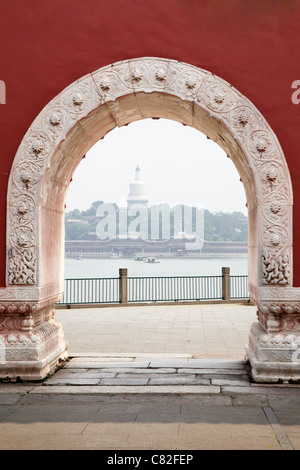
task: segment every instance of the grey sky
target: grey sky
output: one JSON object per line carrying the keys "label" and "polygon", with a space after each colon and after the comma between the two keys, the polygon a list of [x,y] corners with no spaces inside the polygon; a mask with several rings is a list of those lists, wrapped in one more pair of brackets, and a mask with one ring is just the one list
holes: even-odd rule
{"label": "grey sky", "polygon": [[107,136],[92,147],[75,172],[67,196],[67,211],[77,208],[81,210],[88,209],[94,200],[120,204],[125,201],[129,192],[129,183],[133,182],[137,164],[141,170],[141,177],[145,181],[150,204],[167,203],[172,206],[178,203],[203,207],[213,212],[221,211],[226,212],[240,211],[247,215],[245,192],[238,173],[234,165],[219,146],[195,129],[173,121],[146,119],[112,131]]}

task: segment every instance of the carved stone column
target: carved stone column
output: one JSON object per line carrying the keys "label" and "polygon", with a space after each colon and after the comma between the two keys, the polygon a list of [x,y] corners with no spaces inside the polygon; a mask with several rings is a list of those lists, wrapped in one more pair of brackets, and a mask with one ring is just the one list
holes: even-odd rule
{"label": "carved stone column", "polygon": [[251,372],[254,380],[258,382],[300,381],[300,300],[296,301],[299,295],[298,289],[290,288],[283,288],[271,289],[261,288],[261,297],[267,295],[275,298],[272,300],[261,300],[258,304],[257,316],[258,322],[254,323],[251,328],[249,338],[249,343],[246,348],[247,356],[251,365]]}
{"label": "carved stone column", "polygon": [[67,346],[60,323],[54,320],[54,308],[53,299],[46,302],[5,302],[0,304],[0,378],[10,378],[26,380],[40,380],[54,371],[60,360],[66,358],[67,354]]}

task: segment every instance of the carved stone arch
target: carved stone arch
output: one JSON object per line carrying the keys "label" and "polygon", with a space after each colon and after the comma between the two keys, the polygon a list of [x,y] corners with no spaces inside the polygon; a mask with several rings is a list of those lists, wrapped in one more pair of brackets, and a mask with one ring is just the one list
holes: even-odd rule
{"label": "carved stone arch", "polygon": [[[90,147],[112,129],[148,117],[173,119],[200,130],[220,145],[233,160],[244,184],[249,209],[249,288],[252,301],[258,305],[259,321],[250,333],[248,353],[255,378],[268,381],[278,377],[269,373],[268,363],[273,353],[273,345],[260,357],[262,346],[257,338],[270,333],[270,317],[274,317],[270,304],[289,297],[289,303],[295,293],[292,287],[292,187],[286,160],[276,136],[257,108],[244,96],[225,81],[205,70],[177,61],[158,58],[141,58],[115,63],[83,77],[65,89],[44,108],[34,121],[21,142],[13,163],[8,186],[7,233],[7,286],[1,294],[3,313],[8,314],[9,305],[16,305],[16,313],[25,302],[27,309],[22,315],[30,317],[30,334],[37,334],[39,347],[35,347],[34,359],[27,360],[39,376],[44,374],[66,350],[62,332],[54,320],[54,304],[61,296],[63,281],[62,270],[63,248],[63,212],[65,196],[70,179],[81,158]],[[7,343],[6,332],[2,341],[4,352],[16,350],[15,346]],[[279,323],[282,322],[282,307],[280,303]],[[34,362],[43,361],[43,368]]]}

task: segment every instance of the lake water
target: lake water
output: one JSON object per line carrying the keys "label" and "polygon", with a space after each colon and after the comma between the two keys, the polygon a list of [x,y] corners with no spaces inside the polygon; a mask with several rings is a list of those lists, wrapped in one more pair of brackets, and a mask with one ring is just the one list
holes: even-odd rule
{"label": "lake water", "polygon": [[111,258],[105,259],[98,259],[84,258],[80,260],[69,258],[65,260],[65,278],[80,278],[119,277],[119,268],[128,268],[128,276],[194,276],[217,275],[221,275],[222,267],[230,267],[230,271],[231,275],[248,275],[248,258],[227,258],[208,258],[198,259],[176,258],[159,258],[160,263],[147,263],[129,258],[121,258],[115,259]]}

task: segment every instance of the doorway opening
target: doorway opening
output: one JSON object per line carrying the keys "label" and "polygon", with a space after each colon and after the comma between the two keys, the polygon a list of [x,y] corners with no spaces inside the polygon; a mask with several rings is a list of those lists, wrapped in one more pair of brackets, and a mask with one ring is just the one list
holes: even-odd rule
{"label": "doorway opening", "polygon": [[[114,291],[107,284],[117,283],[120,268],[127,269],[130,309],[126,308],[121,323],[111,309],[98,311],[93,324],[94,339],[91,343],[91,325],[87,323],[87,335],[81,334],[81,345],[76,341],[76,353],[80,350],[94,352],[151,353],[168,352],[193,354],[200,357],[243,357],[247,333],[255,318],[255,309],[246,307],[239,313],[236,305],[231,311],[223,307],[218,314],[214,308],[196,308],[192,303],[203,298],[217,301],[222,299],[222,267],[229,267],[234,288],[233,297],[244,302],[247,294],[235,286],[247,282],[248,266],[247,254],[248,240],[248,224],[245,192],[236,168],[220,147],[196,129],[165,119],[146,119],[114,130],[92,147],[75,171],[66,197],[66,217],[65,292],[61,303],[73,307],[78,302],[83,307],[104,307],[114,300]],[[151,237],[151,220],[148,216],[146,233],[127,231],[125,238],[108,228],[108,223],[114,223],[114,219],[109,219],[104,209],[125,207],[129,218],[128,207],[133,200],[136,205],[134,211],[140,223],[140,211],[145,209],[149,215],[159,208],[170,216],[173,207],[186,207],[185,234],[180,226],[180,235],[167,239],[162,237],[163,231],[156,230],[156,238]],[[200,243],[196,244],[191,232],[192,220],[188,220],[194,206],[203,210],[203,223]],[[59,311],[59,317],[69,338],[74,327]],[[136,302],[157,307],[155,313],[144,308],[133,309]],[[159,306],[168,304],[168,313],[159,321],[162,310]],[[209,325],[214,321],[217,327],[212,341]],[[185,300],[187,305],[176,314],[177,307]],[[139,335],[133,333],[133,325],[139,323]],[[109,290],[111,297],[105,297],[101,290]],[[177,302],[175,309],[169,308],[173,301]],[[134,228],[139,229],[139,223],[135,223]],[[169,221],[167,216],[160,223]],[[149,258],[156,263],[148,263]]]}

